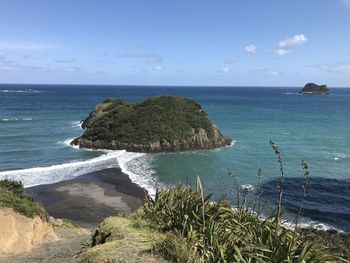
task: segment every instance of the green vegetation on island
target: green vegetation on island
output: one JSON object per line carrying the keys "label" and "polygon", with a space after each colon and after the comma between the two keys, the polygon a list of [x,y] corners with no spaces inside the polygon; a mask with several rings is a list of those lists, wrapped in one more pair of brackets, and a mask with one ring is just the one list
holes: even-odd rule
{"label": "green vegetation on island", "polygon": [[0,207],[13,208],[17,212],[25,216],[33,218],[38,215],[43,219],[47,220],[47,215],[43,207],[39,203],[34,200],[32,196],[28,195],[25,191],[22,182],[5,179],[0,181]]}
{"label": "green vegetation on island", "polygon": [[302,94],[317,94],[315,95],[322,94],[329,95],[330,93],[330,89],[326,86],[328,85],[318,85],[314,83],[307,83],[304,87],[299,93]]}
{"label": "green vegetation on island", "polygon": [[88,148],[123,149],[132,151],[143,152],[168,152],[192,150],[208,149],[225,146],[230,144],[232,140],[222,135],[221,133],[210,120],[205,112],[197,102],[189,98],[178,96],[159,96],[145,99],[134,104],[130,104],[123,100],[119,99],[114,100],[108,99],[97,105],[94,111],[90,113],[89,117],[82,122],[82,127],[86,129],[85,133],[80,137],[74,140],[72,143],[81,147]]}

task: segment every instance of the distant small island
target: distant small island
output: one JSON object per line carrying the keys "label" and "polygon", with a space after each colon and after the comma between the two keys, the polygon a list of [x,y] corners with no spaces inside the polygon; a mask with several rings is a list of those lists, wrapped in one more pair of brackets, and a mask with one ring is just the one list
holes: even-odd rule
{"label": "distant small island", "polygon": [[85,148],[99,149],[126,150],[136,152],[173,152],[211,149],[225,146],[231,144],[232,140],[221,133],[215,125],[211,122],[206,113],[196,101],[182,96],[158,96],[145,99],[135,104],[131,104],[121,99],[108,99],[97,105],[87,118],[82,123],[82,128],[86,129],[83,135],[73,140],[70,144]]}
{"label": "distant small island", "polygon": [[299,93],[300,94],[307,95],[309,94],[314,95],[329,95],[330,93],[330,89],[326,86],[328,85],[318,85],[314,83],[307,83],[304,87]]}

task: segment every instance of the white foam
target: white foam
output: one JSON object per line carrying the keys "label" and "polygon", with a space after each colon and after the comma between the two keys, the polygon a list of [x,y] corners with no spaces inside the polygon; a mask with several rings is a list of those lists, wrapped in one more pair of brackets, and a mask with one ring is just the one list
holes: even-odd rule
{"label": "white foam", "polygon": [[82,128],[82,122],[80,121],[73,121],[72,123],[72,127],[75,128],[83,129]]}
{"label": "white foam", "polygon": [[[97,150],[104,153],[100,156],[89,160],[54,165],[47,167],[37,167],[26,169],[0,172],[0,179],[10,178],[9,179],[22,181],[25,187],[28,187],[43,184],[53,183],[74,178],[80,175],[108,168],[113,168],[120,167],[123,173],[127,174],[132,181],[141,187],[146,189],[151,196],[155,194],[157,184],[157,180],[151,167],[149,160],[149,154],[141,153],[128,152],[124,150],[117,151],[107,150]],[[70,145],[70,142],[75,138],[70,138],[57,143],[79,150],[79,146]],[[90,149],[81,149],[85,151],[97,151]]]}
{"label": "white foam", "polygon": [[132,181],[142,187],[146,189],[151,196],[155,195],[157,184],[157,179],[154,174],[155,173],[152,169],[149,161],[149,157],[147,154],[141,153],[125,152],[125,154],[118,156],[118,162],[121,169],[123,173],[127,174]]}
{"label": "white foam", "polygon": [[300,93],[292,92],[285,92],[281,94],[285,95],[297,95]]}
{"label": "white foam", "polygon": [[26,169],[8,171],[0,172],[0,179],[4,179],[7,178],[15,180],[19,180],[23,182],[24,186],[27,187],[42,184],[52,183],[73,178],[80,175],[91,172],[103,169],[110,168],[118,167],[118,163],[117,159],[119,155],[123,155],[124,151],[118,151],[116,152],[104,154],[98,157],[88,160],[54,165],[47,167],[37,167]]}
{"label": "white foam", "polygon": [[[318,221],[314,221],[310,219],[305,217],[302,217],[298,220],[300,220],[298,224],[298,228],[308,228],[325,231],[330,230],[335,230],[339,232],[343,232],[343,231],[332,226]],[[285,227],[294,229],[295,227],[295,222],[292,221],[294,220],[283,218],[281,224]],[[267,216],[263,214],[259,214],[259,219],[263,221],[270,217],[271,220],[271,216]]]}
{"label": "white foam", "polygon": [[76,138],[69,138],[62,141],[58,141],[57,144],[60,144],[66,147],[69,147],[77,150],[86,151],[95,151],[107,153],[111,151],[107,150],[93,149],[85,148],[81,148],[77,145],[72,145],[71,142]]}
{"label": "white foam", "polygon": [[332,160],[337,160],[346,158],[347,157],[346,154],[342,153],[335,153],[334,155],[336,156],[332,158],[334,159]]}
{"label": "white foam", "polygon": [[343,231],[329,225],[315,221],[311,221],[309,222],[303,222],[298,225],[298,227],[303,228],[311,228],[313,229],[325,231],[330,230],[335,230],[339,232],[343,232]]}
{"label": "white foam", "polygon": [[44,91],[35,90],[31,89],[19,90],[6,90],[8,89],[1,90],[0,88],[0,92],[5,93],[40,93]]}
{"label": "white foam", "polygon": [[228,144],[226,147],[233,147],[236,142],[235,140],[232,140],[229,146]]}
{"label": "white foam", "polygon": [[71,142],[76,138],[70,138],[66,139],[67,140],[57,142],[57,144],[59,144],[63,145],[67,147],[71,147],[75,149],[79,149],[79,146],[75,145],[71,145]]}
{"label": "white foam", "polygon": [[2,118],[1,121],[7,121],[5,122],[12,121],[32,121],[32,118],[26,117],[22,118]]}
{"label": "white foam", "polygon": [[241,187],[241,191],[245,191],[250,192],[254,190],[254,189],[253,185],[249,184],[242,184]]}

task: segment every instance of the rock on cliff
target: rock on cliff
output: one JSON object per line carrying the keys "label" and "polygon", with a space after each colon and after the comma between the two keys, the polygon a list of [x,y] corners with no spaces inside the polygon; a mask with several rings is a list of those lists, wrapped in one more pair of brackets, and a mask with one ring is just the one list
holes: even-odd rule
{"label": "rock on cliff", "polygon": [[113,100],[109,99],[97,105],[87,118],[82,122],[82,126],[85,130],[84,134],[71,142],[71,144],[84,148],[121,150],[122,149],[137,152],[172,152],[210,149],[229,145],[233,140],[223,135],[218,129],[209,119],[207,115],[196,101],[185,97],[175,96],[159,96],[149,98],[134,104],[130,104],[123,100],[119,99]]}
{"label": "rock on cliff", "polygon": [[330,93],[330,89],[326,86],[328,85],[319,85],[312,83],[307,83],[304,87],[299,93],[302,94],[322,94],[329,95]]}

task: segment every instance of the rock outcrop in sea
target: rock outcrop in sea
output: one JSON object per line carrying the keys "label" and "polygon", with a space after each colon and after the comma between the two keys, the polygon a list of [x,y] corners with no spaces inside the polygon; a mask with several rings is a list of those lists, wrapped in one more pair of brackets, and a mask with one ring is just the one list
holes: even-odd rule
{"label": "rock outcrop in sea", "polygon": [[299,93],[302,94],[313,94],[320,95],[324,94],[325,95],[329,95],[330,93],[330,89],[326,86],[328,85],[318,85],[314,83],[307,83],[304,87]]}
{"label": "rock outcrop in sea", "polygon": [[222,134],[219,130],[210,120],[205,112],[197,102],[189,98],[178,96],[158,96],[145,99],[132,105],[122,99],[108,99],[97,105],[87,118],[82,123],[82,128],[86,130],[83,135],[73,140],[71,144],[84,148],[121,150],[124,149],[128,151],[139,152],[173,152],[211,149],[225,146],[231,144],[232,140]]}

